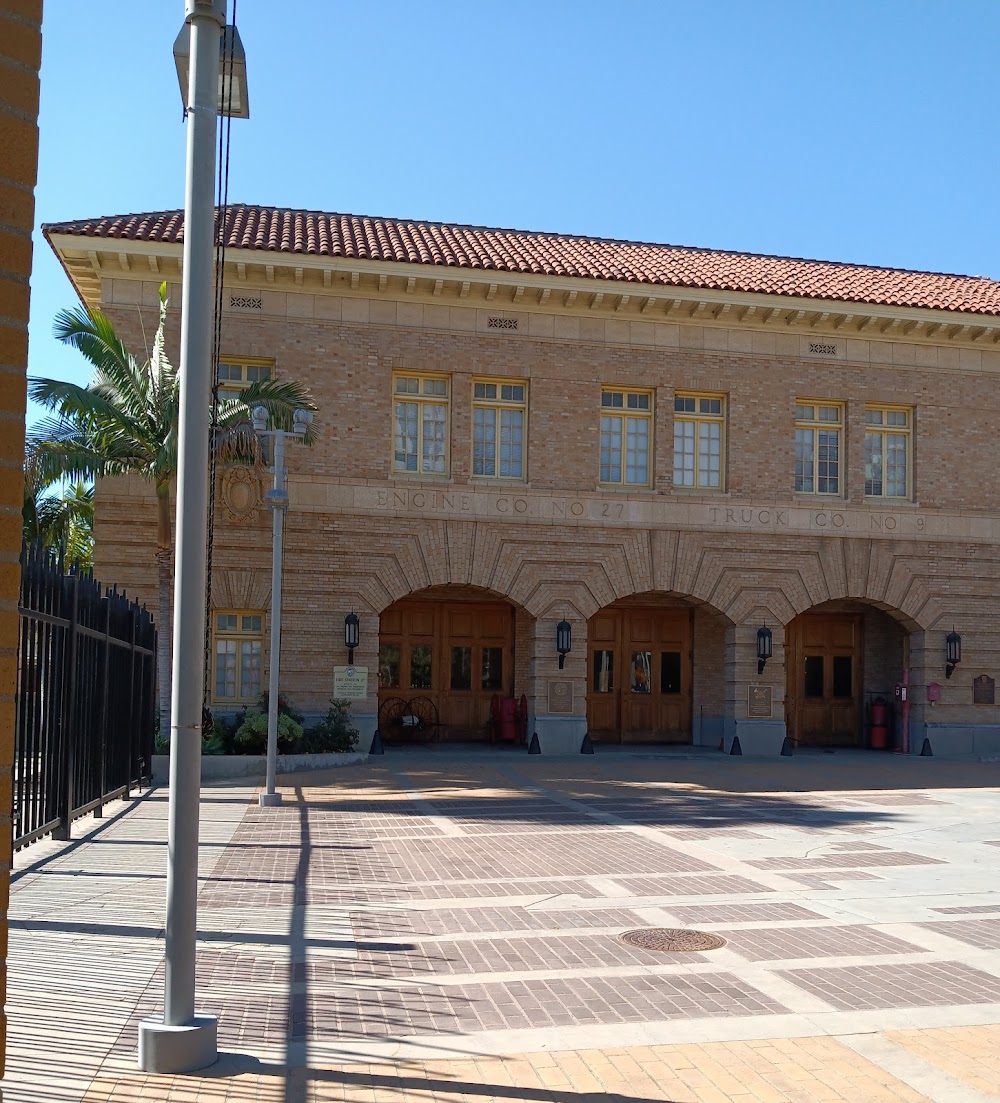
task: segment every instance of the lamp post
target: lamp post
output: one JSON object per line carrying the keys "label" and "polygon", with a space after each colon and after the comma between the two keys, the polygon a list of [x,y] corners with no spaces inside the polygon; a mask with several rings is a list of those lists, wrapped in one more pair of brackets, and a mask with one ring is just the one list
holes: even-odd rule
{"label": "lamp post", "polygon": [[[281,621],[283,524],[288,502],[286,482],[287,471],[284,465],[285,440],[289,434],[281,429],[268,429],[268,410],[259,405],[253,411],[253,427],[258,436],[273,439],[273,488],[267,492],[266,498],[273,517],[272,546],[272,572],[267,741],[265,791],[258,796],[261,807],[280,805],[282,795],[276,791],[276,771]],[[310,410],[296,409],[293,416],[293,438],[302,439],[313,417]]]}
{"label": "lamp post", "polygon": [[[173,617],[173,641],[164,1004],[163,1019],[144,1019],[139,1026],[139,1067],[153,1073],[182,1073],[205,1067],[217,1059],[217,1018],[195,1013],[195,970],[205,613],[212,332],[215,150],[217,116],[229,93],[220,45],[226,21],[226,0],[185,0],[185,24],[175,48],[187,127],[178,435],[175,595]],[[189,38],[190,72],[180,70],[185,35]],[[240,102],[246,107],[245,83]]]}

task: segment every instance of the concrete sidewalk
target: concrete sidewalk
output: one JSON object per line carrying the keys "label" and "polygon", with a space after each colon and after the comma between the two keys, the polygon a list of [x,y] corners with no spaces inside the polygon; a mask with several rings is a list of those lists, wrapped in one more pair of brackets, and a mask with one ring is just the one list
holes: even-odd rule
{"label": "concrete sidewalk", "polygon": [[[344,1100],[386,1103],[402,1100],[675,1101],[935,1100],[962,1103],[1000,1097],[1000,765],[874,756],[816,756],[771,762],[606,753],[560,762],[501,752],[455,755],[388,754],[380,764],[283,779],[284,806],[259,810],[252,787],[205,789],[201,858],[199,1007],[219,1015],[221,1062],[203,1075],[159,1079],[135,1072],[136,1022],[161,1006],[166,792],[158,789],[75,844],[45,844],[26,853],[12,889],[7,1103],[188,1100]],[[683,928],[719,934],[726,945],[703,952],[665,953],[624,944],[619,935],[636,928]]]}

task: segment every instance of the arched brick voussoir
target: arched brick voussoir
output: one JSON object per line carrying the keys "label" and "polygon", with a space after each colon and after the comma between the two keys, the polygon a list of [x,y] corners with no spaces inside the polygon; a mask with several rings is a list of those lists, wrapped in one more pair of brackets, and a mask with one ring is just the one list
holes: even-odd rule
{"label": "arched brick voussoir", "polygon": [[588,621],[598,609],[593,596],[583,584],[568,584],[564,583],[541,584],[532,596],[531,605],[525,607],[526,611],[537,620],[546,620],[565,619],[581,621]]}
{"label": "arched brick voussoir", "polygon": [[538,570],[525,569],[520,572],[518,583],[513,590],[511,596],[535,616],[544,615],[545,609],[565,601],[570,601],[583,618],[587,619],[604,606],[616,600],[616,596],[607,579],[595,565],[575,564],[563,565],[557,577],[553,577],[551,564],[539,563],[534,565]]}
{"label": "arched brick voussoir", "polygon": [[772,626],[787,624],[796,614],[795,608],[779,581],[768,585],[759,586],[747,585],[742,587],[736,597],[726,610],[725,615],[735,624],[756,624],[766,623]]}
{"label": "arched brick voussoir", "polygon": [[623,559],[621,546],[592,543],[585,544],[573,539],[555,539],[544,545],[539,544],[537,537],[507,534],[502,541],[494,568],[486,584],[527,608],[532,608],[535,593],[542,584],[557,586],[578,583],[585,586],[600,604],[606,604],[616,597],[623,577],[621,566]]}

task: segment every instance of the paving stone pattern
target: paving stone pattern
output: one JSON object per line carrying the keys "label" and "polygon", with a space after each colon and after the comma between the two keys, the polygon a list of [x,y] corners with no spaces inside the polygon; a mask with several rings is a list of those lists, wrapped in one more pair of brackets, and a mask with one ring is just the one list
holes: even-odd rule
{"label": "paving stone pattern", "polygon": [[[477,1053],[475,1083],[489,1087],[491,1075],[549,1092],[523,1097],[551,1103],[571,1086],[582,1096],[694,1102],[929,1099],[903,1077],[909,1061],[943,1084],[972,1075],[959,1059],[931,1068],[919,1037],[892,1043],[893,1072],[823,1035],[911,1028],[916,1007],[934,1029],[979,1029],[1000,1016],[1000,887],[984,880],[1000,810],[996,790],[824,791],[837,763],[780,762],[781,778],[800,777],[800,790],[719,791],[719,769],[746,786],[764,776],[753,763],[686,764],[649,755],[566,764],[485,753],[481,763],[446,765],[409,754],[371,766],[283,780],[283,806],[260,810],[250,787],[205,792],[199,906],[198,1005],[219,1015],[219,1048],[264,1063],[246,1075],[247,1099],[313,1100],[491,1099],[487,1090],[451,1091],[445,1072]],[[161,1000],[165,793],[156,793],[128,815],[16,880],[11,901],[11,1078],[4,1085],[4,1103],[149,1103],[162,1097],[130,1072],[139,1018],[157,1013]],[[46,999],[69,1021],[102,1021],[89,1050],[68,1048],[58,1090],[42,1078],[36,1040],[54,1018]],[[727,939],[724,949],[699,953],[659,953],[622,944],[625,929],[680,926],[709,929]],[[229,1099],[188,1083],[175,1098]],[[384,1063],[364,1080],[351,1078],[371,1060]],[[428,1062],[455,1054],[436,1072]],[[899,771],[930,768],[899,761]],[[425,1092],[420,1077],[439,1079]]]}

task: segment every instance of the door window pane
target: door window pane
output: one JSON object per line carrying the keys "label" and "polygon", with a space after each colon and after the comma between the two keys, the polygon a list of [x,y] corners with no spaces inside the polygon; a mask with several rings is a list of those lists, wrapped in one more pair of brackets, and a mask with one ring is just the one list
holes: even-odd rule
{"label": "door window pane", "polygon": [[804,695],[808,698],[819,698],[823,697],[824,673],[824,656],[806,656],[805,661],[805,672]]}
{"label": "door window pane", "polygon": [[641,651],[632,653],[630,681],[630,688],[632,693],[649,693],[651,682],[651,652]]}
{"label": "door window pane", "polygon": [[614,688],[614,678],[613,674],[614,660],[614,653],[609,650],[594,651],[593,662],[593,692],[598,693],[611,693]]}
{"label": "door window pane", "polygon": [[485,690],[503,690],[503,647],[483,647],[482,654],[481,688]]}
{"label": "door window pane", "polygon": [[837,698],[850,698],[852,694],[852,656],[834,656],[832,661],[833,669],[833,696]]}
{"label": "door window pane", "polygon": [[677,652],[662,652],[661,657],[661,669],[660,692],[664,694],[679,694],[681,690],[681,655]]}
{"label": "door window pane", "polygon": [[387,644],[379,646],[379,688],[400,688],[400,648],[398,644]]}
{"label": "door window pane", "polygon": [[472,679],[472,648],[465,646],[452,646],[451,651],[451,675],[450,686],[452,690],[470,690]]}
{"label": "door window pane", "polygon": [[411,645],[410,656],[410,688],[417,689],[430,689],[432,676],[432,651],[430,645]]}

